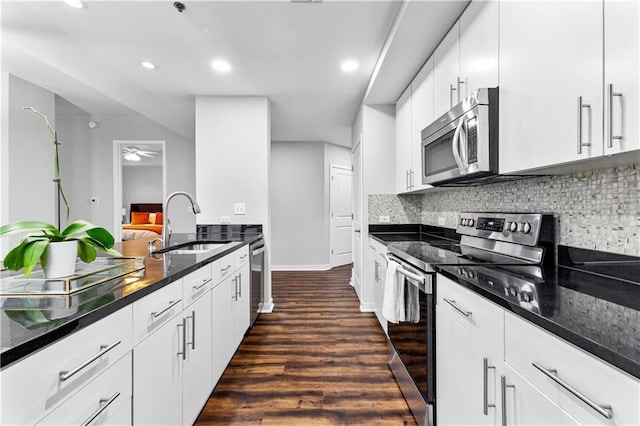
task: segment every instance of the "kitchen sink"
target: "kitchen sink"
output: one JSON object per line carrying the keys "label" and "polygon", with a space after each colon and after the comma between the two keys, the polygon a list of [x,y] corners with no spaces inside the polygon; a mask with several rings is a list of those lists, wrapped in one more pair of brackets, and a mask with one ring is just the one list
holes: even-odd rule
{"label": "kitchen sink", "polygon": [[198,254],[210,252],[212,251],[228,245],[231,241],[212,242],[208,242],[194,241],[195,242],[186,243],[157,250],[154,252],[160,254],[164,253],[177,254]]}

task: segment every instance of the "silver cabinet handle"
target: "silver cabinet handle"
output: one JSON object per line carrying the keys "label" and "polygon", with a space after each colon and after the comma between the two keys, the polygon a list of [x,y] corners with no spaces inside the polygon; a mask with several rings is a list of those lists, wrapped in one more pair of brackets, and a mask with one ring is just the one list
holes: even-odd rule
{"label": "silver cabinet handle", "polygon": [[414,180],[414,172],[411,168],[410,171],[410,189],[413,189],[415,187]]}
{"label": "silver cabinet handle", "polygon": [[239,282],[238,286],[239,290],[239,297],[242,298],[242,275],[241,272],[238,276],[238,280]]}
{"label": "silver cabinet handle", "polygon": [[453,101],[453,92],[458,90],[456,86],[455,88],[453,84],[450,84],[450,108],[452,108],[454,104]]}
{"label": "silver cabinet handle", "polygon": [[213,280],[211,279],[207,279],[209,280],[203,280],[202,284],[194,286],[193,287],[194,290],[199,290]]}
{"label": "silver cabinet handle", "polygon": [[169,305],[162,310],[158,312],[152,312],[151,314],[153,318],[156,318],[168,311],[182,301],[179,299],[176,301],[169,301]]}
{"label": "silver cabinet handle", "polygon": [[178,352],[177,351],[177,355],[182,355],[182,359],[186,361],[186,348],[187,344],[186,339],[186,318],[183,318],[181,324],[177,324],[177,328],[182,327],[183,332],[182,335],[182,351]]}
{"label": "silver cabinet handle", "polygon": [[483,360],[483,413],[486,417],[488,414],[488,408],[494,408],[497,406],[494,404],[488,404],[488,370],[491,369],[495,370],[496,366],[488,366],[488,358],[484,357]]}
{"label": "silver cabinet handle", "polygon": [[511,388],[515,389],[515,385],[507,385],[506,382],[506,377],[503,375],[501,375],[501,392],[502,414],[502,426],[506,426],[507,424],[507,401],[506,394],[507,388]]}
{"label": "silver cabinet handle", "polygon": [[359,229],[355,229],[354,232],[359,234],[360,232],[361,234],[361,230]]}
{"label": "silver cabinet handle", "polygon": [[192,320],[192,333],[191,342],[189,342],[191,345],[192,350],[195,350],[195,339],[196,333],[195,329],[196,325],[196,319],[195,310],[193,310],[191,316],[187,316],[187,318],[191,318]]}
{"label": "silver cabinet handle", "polygon": [[582,401],[601,415],[607,419],[611,419],[613,415],[612,405],[600,404],[596,403],[579,391],[574,388],[566,382],[561,379],[557,376],[557,370],[553,369],[547,369],[537,362],[535,361],[531,364],[548,377]]}
{"label": "silver cabinet handle", "polygon": [[240,259],[243,260],[247,258],[248,256],[248,254],[245,254],[241,256]]}
{"label": "silver cabinet handle", "polygon": [[463,310],[457,305],[455,300],[447,299],[448,298],[443,298],[444,301],[450,305],[460,313],[466,317],[468,318],[469,317],[472,315],[472,312]]}
{"label": "silver cabinet handle", "polygon": [[231,265],[228,265],[224,268],[219,269],[222,271],[220,272],[225,272],[229,270],[231,267]]}
{"label": "silver cabinet handle", "polygon": [[98,353],[75,368],[69,371],[59,371],[59,381],[64,382],[107,353],[121,343],[121,340],[120,340],[110,345],[101,345]]}
{"label": "silver cabinet handle", "polygon": [[[618,97],[622,98],[623,94],[618,92],[618,93],[614,92],[613,84],[609,84],[608,91],[609,122],[608,143],[608,147],[611,148],[613,147],[613,140],[622,140],[624,136],[620,135],[614,135],[613,128],[613,98]],[[622,122],[622,115],[621,120]]]}
{"label": "silver cabinet handle", "polygon": [[406,170],[405,175],[405,182],[406,190],[408,190],[410,189],[409,176],[410,171],[408,170]]}
{"label": "silver cabinet handle", "polygon": [[374,279],[377,283],[378,282],[380,278],[379,275],[379,266],[380,266],[376,259],[375,261],[374,259]]}
{"label": "silver cabinet handle", "polygon": [[591,108],[590,104],[583,104],[583,97],[579,95],[578,100],[578,118],[577,147],[577,153],[580,154],[582,153],[582,146],[590,146],[591,144],[590,142],[586,143],[583,142],[582,133],[583,121],[582,117],[583,115],[582,110]]}
{"label": "silver cabinet handle", "polygon": [[460,102],[462,98],[461,93],[460,85],[467,83],[465,81],[465,80],[460,79],[459,75],[457,78],[457,87],[456,85],[457,91],[457,101]]}
{"label": "silver cabinet handle", "polygon": [[101,414],[120,396],[120,392],[116,392],[114,395],[109,398],[102,398],[99,400],[100,404],[100,408],[96,411],[89,417],[85,421],[80,424],[83,426],[87,426]]}
{"label": "silver cabinet handle", "polygon": [[236,302],[238,299],[238,287],[237,276],[233,278],[234,284],[234,296],[232,296],[232,300],[233,298]]}

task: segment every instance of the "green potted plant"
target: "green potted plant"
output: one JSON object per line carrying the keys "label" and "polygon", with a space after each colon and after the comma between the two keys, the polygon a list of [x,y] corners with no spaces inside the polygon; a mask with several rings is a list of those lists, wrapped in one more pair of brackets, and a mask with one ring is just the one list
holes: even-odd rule
{"label": "green potted plant", "polygon": [[[115,241],[113,236],[104,228],[83,220],[76,220],[62,229],[45,222],[27,220],[15,222],[0,227],[0,236],[24,232],[28,232],[15,247],[8,252],[3,261],[5,267],[14,271],[24,270],[25,276],[29,276],[39,261],[42,265],[45,278],[58,278],[74,274],[77,256],[86,263],[94,262],[97,254],[96,249],[111,255],[119,256],[121,254],[112,248]],[[58,192],[66,207],[66,223],[68,223],[70,208],[63,190],[60,175],[57,135],[46,116],[32,107],[26,107],[22,110],[29,110],[40,116],[44,121],[52,135],[54,146],[55,177],[54,181],[57,185]]]}

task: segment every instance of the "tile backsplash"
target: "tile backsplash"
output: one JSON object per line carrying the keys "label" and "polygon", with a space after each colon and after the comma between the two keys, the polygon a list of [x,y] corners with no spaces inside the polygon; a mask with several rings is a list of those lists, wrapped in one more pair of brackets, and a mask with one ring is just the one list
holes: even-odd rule
{"label": "tile backsplash", "polygon": [[379,223],[379,215],[389,215],[392,223],[418,223],[455,228],[461,211],[543,212],[555,214],[559,222],[559,243],[570,246],[640,256],[640,164],[634,164],[629,166],[587,171],[564,175],[542,176],[516,181],[499,183],[475,187],[455,188],[431,191],[424,194],[397,195],[393,194],[375,194],[368,197],[369,224]]}

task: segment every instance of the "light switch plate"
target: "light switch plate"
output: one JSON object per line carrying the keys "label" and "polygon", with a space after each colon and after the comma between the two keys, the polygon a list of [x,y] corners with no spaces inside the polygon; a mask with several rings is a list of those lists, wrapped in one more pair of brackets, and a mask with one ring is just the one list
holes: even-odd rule
{"label": "light switch plate", "polygon": [[388,215],[380,215],[379,218],[379,222],[382,223],[390,223],[390,216]]}
{"label": "light switch plate", "polygon": [[222,223],[230,223],[231,221],[230,222],[230,217],[228,216],[221,216],[220,221]]}
{"label": "light switch plate", "polygon": [[245,213],[245,203],[234,203],[234,214],[237,215],[244,215]]}

